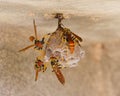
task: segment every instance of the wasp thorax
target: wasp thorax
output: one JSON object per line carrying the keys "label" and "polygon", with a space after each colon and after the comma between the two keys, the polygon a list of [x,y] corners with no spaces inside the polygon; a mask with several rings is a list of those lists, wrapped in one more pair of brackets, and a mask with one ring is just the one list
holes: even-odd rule
{"label": "wasp thorax", "polygon": [[34,39],[35,41],[35,37],[34,36],[30,36],[29,39],[29,40],[33,42]]}

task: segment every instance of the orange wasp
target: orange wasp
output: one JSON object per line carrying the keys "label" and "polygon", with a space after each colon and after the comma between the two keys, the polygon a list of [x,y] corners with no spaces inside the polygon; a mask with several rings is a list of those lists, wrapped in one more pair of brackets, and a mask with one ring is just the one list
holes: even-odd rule
{"label": "orange wasp", "polygon": [[64,85],[65,81],[64,77],[61,71],[60,72],[61,66],[60,68],[58,63],[60,62],[56,59],[58,58],[53,57],[49,58],[51,59],[51,65],[53,69],[53,73],[54,71],[59,81]]}
{"label": "orange wasp", "polygon": [[68,46],[70,50],[71,53],[75,52],[74,51],[75,46],[75,42],[76,42],[80,45],[78,46],[81,46],[79,42],[79,41],[82,42],[83,41],[82,38],[77,35],[69,30],[68,28],[64,28],[64,34],[63,32],[64,36],[64,40],[65,38],[68,43]]}
{"label": "orange wasp", "polygon": [[83,41],[81,37],[70,31],[70,29],[64,27],[64,28],[61,26],[65,26],[60,22],[64,19],[63,14],[59,13],[54,17],[57,18],[58,18],[58,29],[61,29],[64,33],[63,34],[63,38],[66,39],[67,43],[68,41],[68,46],[70,50],[71,53],[75,52],[74,51],[75,46],[75,42],[76,42],[80,45],[78,46],[81,46],[79,42],[82,42]]}
{"label": "orange wasp", "polygon": [[41,41],[39,40],[38,40],[36,27],[35,20],[33,18],[33,23],[34,27],[35,37],[34,36],[30,36],[29,39],[29,40],[33,42],[34,40],[34,44],[28,46],[18,51],[20,52],[24,51],[32,47],[39,49],[42,49],[44,42],[44,36]]}
{"label": "orange wasp", "polygon": [[[44,44],[45,44],[44,39],[45,39],[44,36],[40,42],[40,39],[39,41],[37,37],[37,33],[35,21],[33,18],[33,22],[34,28],[35,36],[36,37],[32,36],[29,37],[30,41],[32,41],[33,42],[34,40],[34,44],[31,45],[24,48],[18,51],[20,52],[24,51],[32,47],[33,47],[38,50],[41,50],[42,49]],[[60,72],[61,67],[59,66],[57,58],[53,57],[50,58],[51,62],[51,65],[53,69],[53,73],[54,71],[58,79],[61,83],[62,84],[66,83],[65,82],[64,76],[63,75],[61,71]],[[35,67],[36,73],[35,80],[36,82],[38,78],[38,74],[40,71],[44,71],[42,72],[46,71],[47,68],[42,60],[39,60],[38,57],[35,63]],[[50,33],[49,33],[46,35],[50,35]]]}

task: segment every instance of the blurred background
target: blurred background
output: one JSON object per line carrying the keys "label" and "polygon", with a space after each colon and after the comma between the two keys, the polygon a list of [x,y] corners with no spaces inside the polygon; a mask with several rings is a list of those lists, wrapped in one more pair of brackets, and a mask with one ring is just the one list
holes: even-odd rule
{"label": "blurred background", "polygon": [[[120,96],[120,58],[120,31],[119,33],[120,27],[120,0],[0,0],[0,96]],[[33,43],[28,40],[29,36],[34,35],[33,25],[32,21],[35,17],[39,38],[40,38],[47,33],[55,31],[57,26],[57,20],[52,18],[51,14],[60,12],[66,15],[66,18],[63,22],[64,25],[83,38],[82,48],[85,50],[85,57],[79,62],[79,66],[72,68],[63,69],[62,71],[65,77],[66,81],[65,85],[60,84],[55,75],[51,70],[50,65],[48,70],[44,73],[39,74],[39,78],[37,82],[34,81],[35,75],[34,64],[35,58],[40,54],[32,48],[22,53],[19,53],[18,50]]]}

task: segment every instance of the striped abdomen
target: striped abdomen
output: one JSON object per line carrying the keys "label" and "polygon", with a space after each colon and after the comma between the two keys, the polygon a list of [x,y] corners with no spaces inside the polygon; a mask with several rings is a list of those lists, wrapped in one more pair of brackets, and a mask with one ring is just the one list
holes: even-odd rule
{"label": "striped abdomen", "polygon": [[67,43],[69,43],[69,48],[71,53],[75,52],[74,51],[75,45],[73,40],[71,40]]}

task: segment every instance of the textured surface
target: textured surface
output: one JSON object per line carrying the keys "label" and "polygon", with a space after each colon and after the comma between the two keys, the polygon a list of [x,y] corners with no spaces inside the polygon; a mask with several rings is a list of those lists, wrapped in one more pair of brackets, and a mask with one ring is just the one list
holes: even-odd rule
{"label": "textured surface", "polygon": [[[118,0],[76,0],[50,0],[52,1],[44,0],[0,0],[0,96],[120,96],[120,59],[119,61],[120,55],[120,31],[119,33],[120,27],[120,1]],[[36,83],[34,80],[34,62],[35,58],[40,54],[32,48],[27,51],[22,53],[18,53],[18,50],[30,44],[28,37],[33,34],[33,26],[32,22],[33,16],[37,21],[38,31],[40,37],[47,33],[52,32],[56,29],[56,24],[57,24],[56,20],[52,19],[46,19],[43,14],[55,12],[62,12],[66,14],[72,14],[70,19],[65,19],[64,24],[77,34],[78,34],[85,40],[82,44],[84,49],[86,50],[86,55],[84,59],[80,62],[79,66],[75,68],[65,69],[62,70],[66,79],[66,83],[64,86],[59,83],[53,72],[51,72],[51,67],[49,66],[48,70],[44,73],[39,74],[39,79]],[[35,16],[30,15],[34,12]]]}

